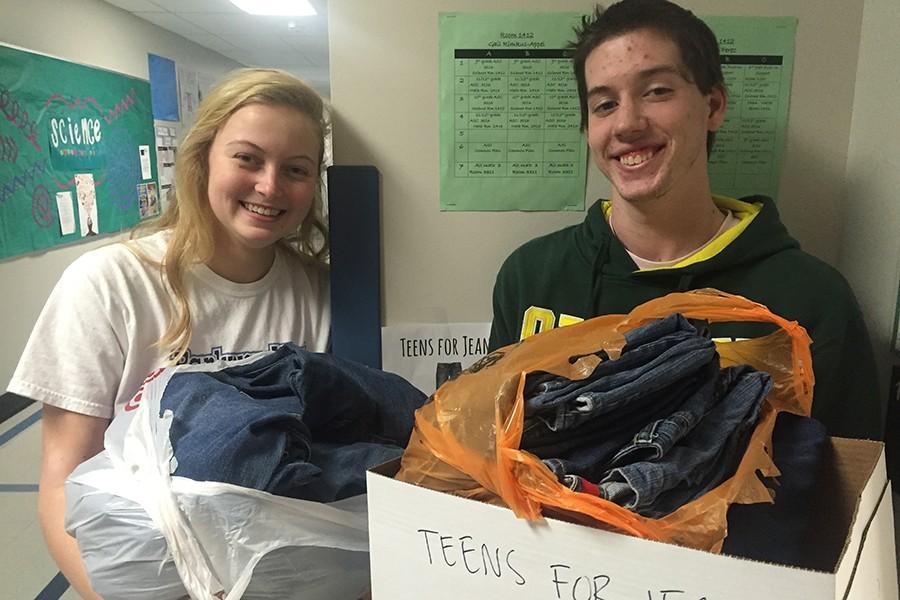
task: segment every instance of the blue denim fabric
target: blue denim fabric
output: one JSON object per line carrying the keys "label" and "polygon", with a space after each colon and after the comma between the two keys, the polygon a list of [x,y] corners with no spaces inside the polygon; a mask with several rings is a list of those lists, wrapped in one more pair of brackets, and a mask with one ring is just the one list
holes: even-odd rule
{"label": "blue denim fabric", "polygon": [[600,363],[586,380],[574,381],[560,377],[547,378],[545,374],[538,374],[532,384],[526,379],[525,416],[525,429],[521,446],[525,448],[544,446],[568,437],[568,433],[587,422],[595,421],[601,416],[614,413],[618,419],[624,411],[638,413],[651,410],[673,385],[706,366],[716,355],[714,342],[698,335],[695,328],[680,314],[673,315],[632,330],[625,335],[627,343],[618,359]]}
{"label": "blue denim fabric", "polygon": [[306,500],[321,502],[329,502],[361,494],[366,492],[366,471],[373,467],[401,456],[403,452],[403,447],[387,444],[367,442],[357,442],[345,444],[333,444],[312,442],[309,462],[320,470],[320,476],[309,480],[309,485],[299,485],[303,478],[295,478],[291,470],[286,468],[277,470],[269,486],[273,489],[300,490],[292,497],[301,497]]}
{"label": "blue denim fabric", "polygon": [[[552,403],[556,401],[554,396],[579,391],[586,383],[603,376],[606,372],[604,369],[622,370],[640,359],[639,355],[634,355],[625,359],[620,357],[618,365],[607,365],[595,371],[587,379],[574,381],[544,372],[534,372],[529,374],[523,391],[527,406],[532,405],[535,410],[539,410],[543,402]],[[673,334],[689,333],[698,334],[697,329],[680,314],[673,314],[666,318],[654,321],[624,333],[626,343],[623,347],[622,354],[633,353],[636,348]],[[593,354],[603,359],[604,363],[611,360],[605,350],[599,350]],[[678,338],[671,340],[670,345],[678,342]],[[546,399],[542,398],[546,394]]]}
{"label": "blue denim fabric", "polygon": [[719,361],[717,355],[702,372],[703,380],[691,397],[676,410],[659,419],[652,420],[632,438],[631,442],[619,450],[610,462],[610,468],[643,461],[659,460],[665,455],[683,438],[690,433],[709,412],[717,402],[722,394]]}
{"label": "blue denim fabric", "polygon": [[274,352],[250,363],[211,372],[176,373],[169,382],[161,400],[160,413],[170,409],[174,415],[170,435],[176,462],[174,474],[197,480],[220,481],[296,498],[332,501],[364,491],[364,473],[368,467],[400,454],[408,441],[414,422],[414,412],[427,398],[403,378],[330,355],[309,352],[291,343]]}
{"label": "blue denim fabric", "polygon": [[[733,473],[743,454],[757,420],[762,402],[772,386],[771,377],[748,366],[742,365],[721,370],[717,385],[716,402],[695,427],[658,460],[634,462],[614,468],[598,483],[602,496],[648,517],[657,518],[664,516],[713,488]],[[638,456],[648,448],[654,453],[654,448],[643,443],[636,446],[634,451]],[[633,451],[627,447],[620,455],[626,455]]]}
{"label": "blue denim fabric", "polygon": [[[642,406],[637,410],[621,410],[586,423],[575,429],[567,432],[569,436],[550,445],[522,447],[544,459],[545,464],[560,478],[566,475],[577,475],[592,481],[599,481],[611,467],[611,462],[615,456],[631,446],[637,435],[641,439],[641,432],[648,428],[648,423],[662,422],[674,413],[694,411],[699,414],[691,414],[690,420],[698,420],[706,411],[700,412],[703,406],[712,402],[715,390],[715,383],[719,370],[718,356],[714,356],[703,368],[649,397],[646,408]],[[679,435],[670,427],[662,427],[666,434],[673,438]],[[689,420],[685,417],[674,420],[673,424],[680,424]]]}
{"label": "blue denim fabric", "polygon": [[[817,513],[811,508],[820,505],[829,492],[822,487],[830,450],[829,440],[825,427],[818,420],[782,412],[778,415],[772,437],[772,458],[782,474],[775,480],[768,480],[766,485],[775,490],[775,504],[734,504],[728,510],[728,534],[723,545],[723,553],[730,555],[810,569],[829,571],[833,569],[842,548],[843,537],[831,549],[820,540],[814,545],[810,543],[816,523]],[[832,515],[824,515],[826,524]]]}

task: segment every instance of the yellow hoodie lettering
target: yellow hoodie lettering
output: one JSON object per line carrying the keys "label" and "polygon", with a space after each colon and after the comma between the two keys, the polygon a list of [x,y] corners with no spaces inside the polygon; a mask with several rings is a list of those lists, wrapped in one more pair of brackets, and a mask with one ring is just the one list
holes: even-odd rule
{"label": "yellow hoodie lettering", "polygon": [[[557,320],[554,311],[544,308],[535,306],[531,306],[524,312],[523,316],[522,327],[519,340],[522,340],[535,334],[554,329],[557,325]],[[583,318],[570,315],[564,313],[559,316],[559,327],[563,327],[581,322]]]}

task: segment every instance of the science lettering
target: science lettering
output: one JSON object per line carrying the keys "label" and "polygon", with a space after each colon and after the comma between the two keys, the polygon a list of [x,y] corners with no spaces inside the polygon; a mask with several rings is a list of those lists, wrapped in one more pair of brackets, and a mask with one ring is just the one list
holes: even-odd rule
{"label": "science lettering", "polygon": [[103,137],[99,118],[85,117],[73,119],[69,117],[52,117],[50,121],[50,140],[54,149],[58,149],[62,145],[92,146],[99,143]]}

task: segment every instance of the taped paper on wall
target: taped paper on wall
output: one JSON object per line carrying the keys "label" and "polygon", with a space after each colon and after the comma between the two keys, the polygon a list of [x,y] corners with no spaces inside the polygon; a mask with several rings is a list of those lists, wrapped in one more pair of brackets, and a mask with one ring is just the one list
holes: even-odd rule
{"label": "taped paper on wall", "polygon": [[100,229],[98,218],[96,191],[94,179],[92,174],[75,174],[76,193],[78,201],[79,216],[81,237],[93,236],[98,234]]}
{"label": "taped paper on wall", "polygon": [[139,148],[140,161],[142,178],[144,180],[150,179],[152,175],[150,156],[150,147],[147,145],[141,145]]}
{"label": "taped paper on wall", "polygon": [[442,324],[414,324],[382,327],[382,366],[384,370],[402,376],[424,393],[430,394],[445,381],[452,379],[487,353],[487,346],[491,323],[446,323]]}
{"label": "taped paper on wall", "polygon": [[72,193],[68,191],[56,193],[56,199],[58,211],[61,234],[65,236],[75,232],[75,228],[74,210],[72,203]]}

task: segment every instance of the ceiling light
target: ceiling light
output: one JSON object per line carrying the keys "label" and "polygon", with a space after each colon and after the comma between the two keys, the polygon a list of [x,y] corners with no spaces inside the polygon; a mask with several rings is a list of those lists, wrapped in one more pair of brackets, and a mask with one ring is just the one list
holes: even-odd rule
{"label": "ceiling light", "polygon": [[246,12],[255,15],[280,16],[310,16],[318,14],[308,0],[231,0],[232,4]]}

